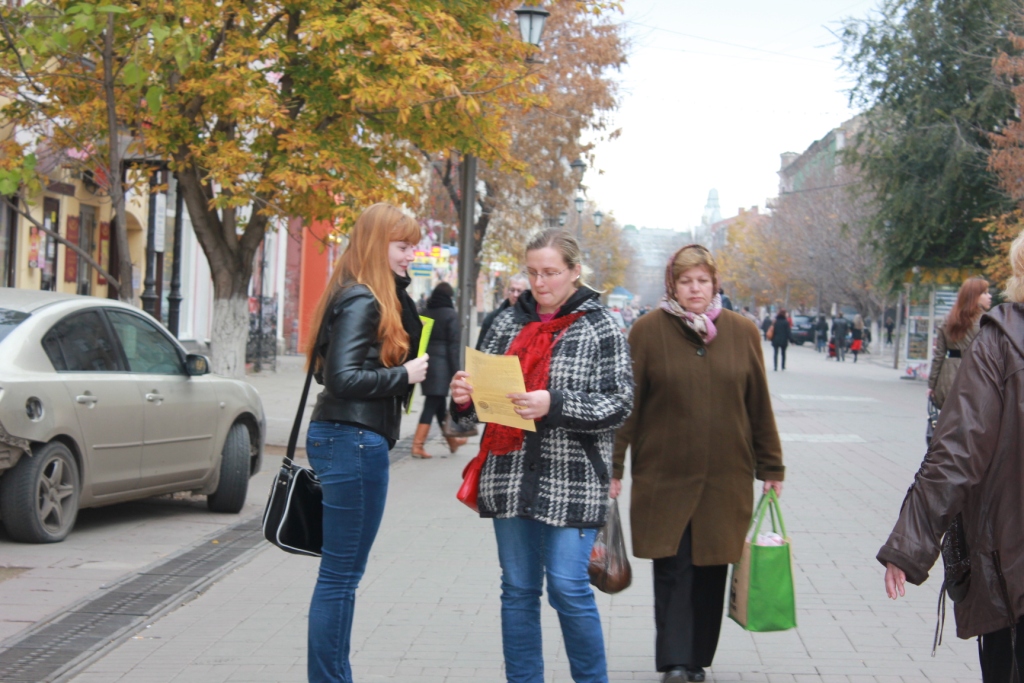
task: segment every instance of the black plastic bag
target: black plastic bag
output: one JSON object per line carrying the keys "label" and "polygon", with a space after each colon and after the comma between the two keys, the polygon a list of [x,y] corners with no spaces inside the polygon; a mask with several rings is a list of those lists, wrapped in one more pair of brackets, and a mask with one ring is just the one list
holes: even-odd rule
{"label": "black plastic bag", "polygon": [[605,526],[598,533],[592,551],[588,568],[590,583],[604,593],[615,594],[629,587],[631,583],[632,573],[625,545],[617,501],[613,499],[610,503]]}

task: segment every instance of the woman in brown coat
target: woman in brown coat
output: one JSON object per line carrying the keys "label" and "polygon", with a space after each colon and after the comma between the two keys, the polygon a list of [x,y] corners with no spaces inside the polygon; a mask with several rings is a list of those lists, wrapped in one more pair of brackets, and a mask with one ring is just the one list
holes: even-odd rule
{"label": "woman in brown coat", "polygon": [[929,375],[929,393],[936,408],[941,409],[960,365],[963,352],[968,348],[980,330],[979,322],[982,314],[990,308],[992,299],[987,280],[980,278],[970,278],[964,282],[960,289],[955,303],[943,323],[936,329],[933,358]]}
{"label": "woman in brown coat", "polygon": [[[1024,677],[1024,500],[1024,413],[1024,261],[1024,233],[1020,233],[1010,249],[1012,272],[1005,296],[1012,303],[1000,305],[980,319],[980,330],[967,352],[945,398],[939,420],[927,454],[905,498],[898,520],[877,558],[886,568],[885,585],[889,598],[905,595],[905,582],[923,584],[940,552],[940,539],[959,513],[969,561],[969,579],[951,586],[958,636],[965,639],[979,636],[979,653],[984,683],[1019,681]],[[1016,660],[1018,677],[1010,673]]]}
{"label": "woman in brown coat", "polygon": [[635,377],[634,411],[616,436],[612,496],[619,493],[627,446],[631,452],[632,496],[630,511],[635,556],[654,559],[656,638],[656,664],[665,682],[704,681],[704,668],[711,665],[720,632],[728,564],[739,561],[753,510],[753,481],[756,477],[781,493],[783,474],[782,453],[770,401],[758,328],[743,316],[721,309],[716,265],[710,252],[700,245],[688,245],[674,254],[666,270],[666,294],[657,310],[636,320],[629,337]]}

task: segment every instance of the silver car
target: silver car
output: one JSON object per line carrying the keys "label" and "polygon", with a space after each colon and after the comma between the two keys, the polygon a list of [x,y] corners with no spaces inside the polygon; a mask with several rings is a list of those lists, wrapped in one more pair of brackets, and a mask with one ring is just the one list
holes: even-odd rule
{"label": "silver car", "polygon": [[79,509],[188,490],[206,496],[210,510],[237,514],[245,501],[250,476],[260,470],[266,422],[258,392],[243,382],[209,374],[207,358],[188,353],[156,320],[135,308],[113,300],[0,287],[0,519],[11,539],[24,542],[56,542],[64,539],[73,526]]}

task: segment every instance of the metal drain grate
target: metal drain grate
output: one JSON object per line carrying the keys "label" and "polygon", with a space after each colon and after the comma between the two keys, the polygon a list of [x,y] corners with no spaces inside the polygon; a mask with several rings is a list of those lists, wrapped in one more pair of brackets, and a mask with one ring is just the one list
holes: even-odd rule
{"label": "metal drain grate", "polygon": [[0,649],[0,681],[7,683],[42,683],[56,680],[76,663],[93,657],[114,642],[127,631],[144,623],[153,616],[199,588],[233,561],[264,542],[258,516],[227,528],[220,534],[138,575],[71,609],[56,619],[33,629]]}

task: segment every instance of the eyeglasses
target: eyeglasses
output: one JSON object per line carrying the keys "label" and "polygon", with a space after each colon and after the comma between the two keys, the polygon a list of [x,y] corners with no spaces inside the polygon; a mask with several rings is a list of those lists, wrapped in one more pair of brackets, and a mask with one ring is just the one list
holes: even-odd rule
{"label": "eyeglasses", "polygon": [[566,272],[569,269],[565,269],[558,271],[544,271],[539,273],[530,269],[525,269],[520,271],[532,280],[549,280],[558,276]]}

